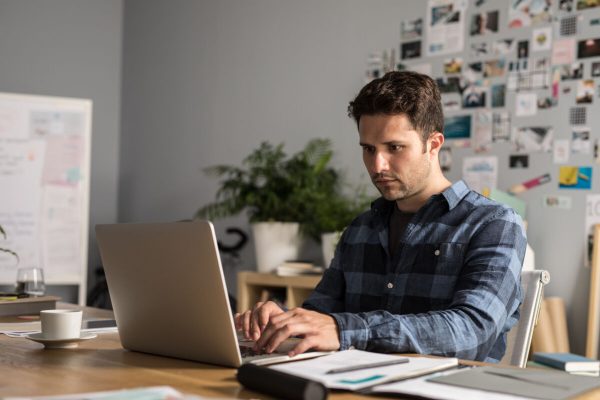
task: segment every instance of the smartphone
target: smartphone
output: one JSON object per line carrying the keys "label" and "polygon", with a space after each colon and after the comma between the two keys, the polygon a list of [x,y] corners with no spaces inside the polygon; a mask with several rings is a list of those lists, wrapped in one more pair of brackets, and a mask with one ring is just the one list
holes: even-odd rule
{"label": "smartphone", "polygon": [[82,331],[99,330],[114,330],[117,326],[115,319],[92,320],[84,320],[82,323]]}

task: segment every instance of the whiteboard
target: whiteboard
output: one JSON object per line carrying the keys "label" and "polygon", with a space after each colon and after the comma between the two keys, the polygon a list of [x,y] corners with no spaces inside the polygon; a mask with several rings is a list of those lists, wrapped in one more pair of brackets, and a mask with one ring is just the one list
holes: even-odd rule
{"label": "whiteboard", "polygon": [[18,254],[18,259],[7,252],[0,252],[0,284],[11,285],[15,283],[17,267],[43,266],[46,285],[79,285],[79,303],[84,304],[86,291],[88,239],[92,100],[0,93],[0,223],[7,236],[0,235],[0,248],[8,249]]}

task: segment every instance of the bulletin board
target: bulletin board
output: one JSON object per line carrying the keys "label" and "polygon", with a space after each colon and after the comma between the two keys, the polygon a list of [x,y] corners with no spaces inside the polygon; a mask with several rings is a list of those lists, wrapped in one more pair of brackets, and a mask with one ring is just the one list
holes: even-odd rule
{"label": "bulletin board", "polygon": [[0,247],[11,251],[0,252],[0,285],[14,285],[17,267],[43,266],[46,285],[79,285],[79,303],[83,304],[86,292],[89,209],[91,136],[92,100],[4,93],[0,93],[0,221],[4,234],[0,234]]}
{"label": "bulletin board", "polygon": [[[444,115],[445,142],[439,153],[441,168],[450,181],[463,179],[471,189],[485,194],[488,189],[506,192],[525,203],[528,242],[536,254],[536,267],[548,270],[553,278],[546,293],[567,299],[567,307],[573,313],[570,319],[571,338],[585,337],[584,319],[578,311],[588,303],[586,289],[589,278],[599,283],[600,274],[591,261],[594,226],[600,223],[600,111],[600,2],[581,0],[408,0],[385,48],[373,48],[365,60],[364,81],[369,81],[390,71],[407,69],[430,75],[438,83]],[[588,340],[595,342],[588,355],[596,359],[599,343],[600,319],[595,314]],[[600,306],[599,288],[590,291],[590,314],[597,313]],[[570,344],[577,346],[581,340]]]}

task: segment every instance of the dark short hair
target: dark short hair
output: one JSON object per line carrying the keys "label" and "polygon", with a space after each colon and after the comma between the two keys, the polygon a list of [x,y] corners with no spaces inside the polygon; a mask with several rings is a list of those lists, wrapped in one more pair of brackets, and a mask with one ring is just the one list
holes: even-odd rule
{"label": "dark short hair", "polygon": [[349,103],[348,110],[348,115],[354,119],[358,126],[361,116],[382,114],[389,115],[395,115],[402,114],[406,115],[413,128],[422,134],[423,143],[427,141],[432,132],[443,132],[444,121],[440,94],[437,84],[433,79],[426,75],[411,71],[395,71],[386,73],[383,77],[373,80],[363,87],[354,100]]}

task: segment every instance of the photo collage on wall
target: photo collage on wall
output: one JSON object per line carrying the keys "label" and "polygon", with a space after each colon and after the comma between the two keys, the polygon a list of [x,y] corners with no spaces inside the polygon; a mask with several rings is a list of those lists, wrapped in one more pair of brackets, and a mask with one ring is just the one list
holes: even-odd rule
{"label": "photo collage on wall", "polygon": [[[430,75],[437,83],[440,90],[445,117],[445,146],[440,158],[444,171],[452,171],[452,148],[470,148],[478,156],[463,160],[462,174],[472,188],[479,191],[495,187],[498,161],[493,152],[495,144],[506,143],[509,147],[508,169],[531,169],[530,154],[547,154],[556,167],[540,177],[531,177],[527,190],[552,182],[559,189],[589,190],[592,186],[593,163],[600,163],[599,146],[600,135],[587,126],[588,107],[598,107],[600,67],[600,2],[579,0],[523,0],[506,2],[499,0],[429,0],[424,2],[423,17],[399,21],[398,61],[389,59],[394,50],[378,53],[377,64],[369,64],[366,78],[371,80],[393,70],[409,69]],[[573,128],[569,132],[557,131],[551,124],[533,123],[546,113],[555,116],[557,111],[564,114],[561,118]],[[586,165],[569,165],[571,157],[590,159]],[[595,30],[597,35],[582,36],[579,31],[591,32]],[[514,182],[514,187],[522,188],[524,182]]]}

